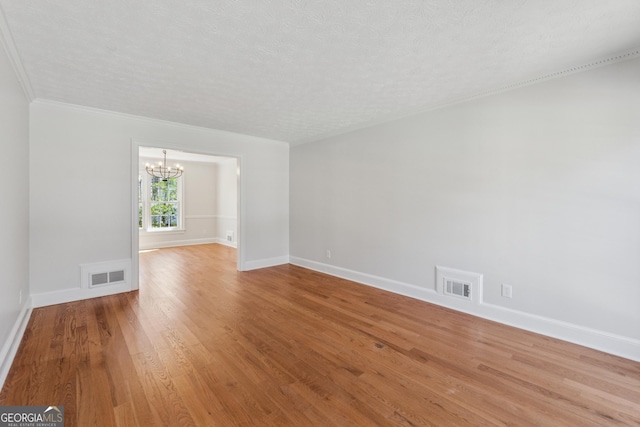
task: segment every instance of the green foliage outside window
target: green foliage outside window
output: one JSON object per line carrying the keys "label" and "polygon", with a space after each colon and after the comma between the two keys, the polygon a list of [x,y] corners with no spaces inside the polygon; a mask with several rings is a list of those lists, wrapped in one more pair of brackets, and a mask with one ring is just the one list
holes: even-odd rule
{"label": "green foliage outside window", "polygon": [[151,202],[175,202],[178,200],[177,195],[178,187],[177,178],[172,178],[165,180],[159,179],[161,178],[151,177]]}
{"label": "green foliage outside window", "polygon": [[[178,219],[179,212],[178,189],[178,182],[176,178],[172,178],[165,180],[155,177],[150,177],[150,192],[150,228],[170,228],[179,226]],[[144,216],[142,198],[142,176],[139,179],[139,205],[138,216],[139,228],[143,228],[143,221]]]}
{"label": "green foliage outside window", "polygon": [[178,208],[177,204],[178,198],[178,183],[176,178],[172,178],[164,180],[152,176],[151,183],[151,224],[151,228],[157,228],[178,227]]}
{"label": "green foliage outside window", "polygon": [[172,203],[159,203],[151,205],[151,226],[154,228],[177,227],[177,205]]}

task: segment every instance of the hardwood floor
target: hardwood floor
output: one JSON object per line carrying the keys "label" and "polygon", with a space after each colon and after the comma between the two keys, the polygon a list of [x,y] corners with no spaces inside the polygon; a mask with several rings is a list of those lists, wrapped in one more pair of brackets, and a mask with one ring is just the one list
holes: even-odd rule
{"label": "hardwood floor", "polygon": [[386,426],[450,426],[513,425],[579,426],[640,425],[640,363],[462,314],[433,305],[289,265],[242,273],[235,271],[235,250],[217,244],[155,250],[140,254],[141,290],[136,292],[35,309],[0,397],[0,405],[64,405],[67,426]]}

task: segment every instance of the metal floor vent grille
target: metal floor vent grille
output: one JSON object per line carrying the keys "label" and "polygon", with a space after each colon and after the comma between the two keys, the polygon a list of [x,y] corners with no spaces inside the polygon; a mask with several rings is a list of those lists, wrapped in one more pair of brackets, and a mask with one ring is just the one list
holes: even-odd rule
{"label": "metal floor vent grille", "polygon": [[482,304],[483,285],[483,274],[440,266],[436,266],[436,291],[442,295],[448,297],[453,297],[478,304]]}
{"label": "metal floor vent grille", "polygon": [[82,288],[89,289],[108,286],[127,285],[130,281],[131,260],[126,259],[124,260],[119,260],[80,265],[81,271],[81,284]]}
{"label": "metal floor vent grille", "polygon": [[456,296],[467,299],[472,299],[471,292],[471,283],[452,280],[446,279],[445,291],[444,293],[448,295]]}
{"label": "metal floor vent grille", "polygon": [[110,284],[121,283],[125,281],[125,274],[124,270],[118,270],[116,271],[99,273],[95,273],[91,274],[89,288],[93,287],[105,285]]}

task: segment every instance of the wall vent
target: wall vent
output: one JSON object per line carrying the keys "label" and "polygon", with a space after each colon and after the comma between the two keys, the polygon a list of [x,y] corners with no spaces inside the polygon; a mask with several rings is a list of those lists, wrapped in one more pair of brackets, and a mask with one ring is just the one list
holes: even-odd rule
{"label": "wall vent", "polygon": [[440,294],[478,303],[479,305],[482,301],[482,283],[483,275],[478,273],[471,272],[440,266],[436,266],[436,291]]}
{"label": "wall vent", "polygon": [[447,295],[455,296],[470,300],[472,299],[471,290],[473,285],[469,282],[463,282],[458,280],[446,279],[445,284],[444,293]]}
{"label": "wall vent", "polygon": [[128,259],[103,262],[88,264],[83,264],[80,266],[81,270],[81,287],[87,289],[95,288],[114,285],[125,285],[130,283],[130,277],[131,261]]}
{"label": "wall vent", "polygon": [[120,283],[124,283],[125,275],[125,270],[117,270],[117,271],[97,273],[90,274],[90,280],[89,287],[92,288],[98,286]]}

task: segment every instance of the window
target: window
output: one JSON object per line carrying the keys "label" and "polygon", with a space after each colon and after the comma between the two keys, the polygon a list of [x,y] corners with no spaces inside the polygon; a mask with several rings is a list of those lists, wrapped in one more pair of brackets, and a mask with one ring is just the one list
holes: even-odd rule
{"label": "window", "polygon": [[182,225],[181,204],[182,189],[181,180],[178,178],[170,178],[165,180],[148,175],[145,171],[139,174],[138,197],[139,201],[138,214],[139,229],[149,231],[181,229]]}

